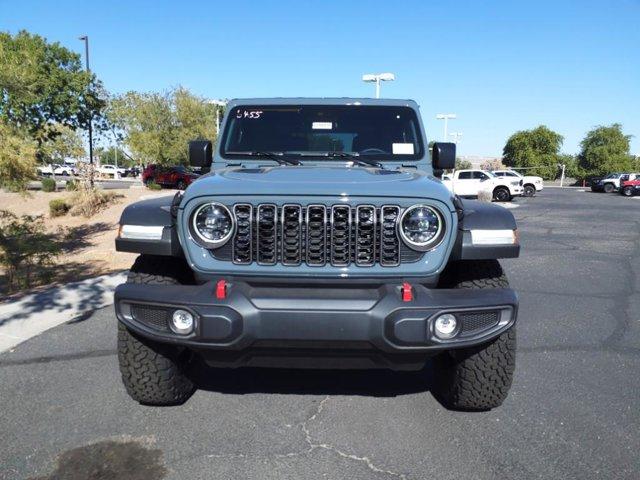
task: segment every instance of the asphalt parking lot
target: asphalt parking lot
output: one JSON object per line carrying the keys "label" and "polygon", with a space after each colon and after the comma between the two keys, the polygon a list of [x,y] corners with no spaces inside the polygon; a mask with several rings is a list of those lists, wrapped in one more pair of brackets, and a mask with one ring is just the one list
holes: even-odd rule
{"label": "asphalt parking lot", "polygon": [[280,371],[256,370],[214,372],[205,386],[181,407],[145,408],[128,399],[119,377],[115,347],[115,321],[110,307],[49,331],[0,356],[0,479],[79,479],[83,478],[120,479],[418,479],[575,478],[632,479],[640,476],[640,200],[573,190],[547,189],[534,199],[517,199],[518,208],[512,210],[520,223],[523,257],[503,262],[520,297],[518,365],[510,396],[501,408],[485,413],[448,412],[430,395],[430,369],[417,373]]}

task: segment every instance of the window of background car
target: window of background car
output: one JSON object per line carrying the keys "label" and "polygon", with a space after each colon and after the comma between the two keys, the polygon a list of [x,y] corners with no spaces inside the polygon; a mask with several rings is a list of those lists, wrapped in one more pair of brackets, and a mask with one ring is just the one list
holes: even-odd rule
{"label": "window of background car", "polygon": [[222,139],[222,156],[226,158],[253,152],[279,152],[312,156],[335,152],[354,153],[379,160],[417,160],[421,158],[424,150],[418,121],[415,111],[410,107],[337,105],[273,106],[257,106],[236,106],[231,112]]}

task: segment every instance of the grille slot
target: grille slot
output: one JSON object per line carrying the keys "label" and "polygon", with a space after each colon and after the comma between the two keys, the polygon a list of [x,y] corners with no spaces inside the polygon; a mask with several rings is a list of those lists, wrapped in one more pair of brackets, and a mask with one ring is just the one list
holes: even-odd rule
{"label": "grille slot", "polygon": [[135,305],[131,305],[131,314],[135,320],[153,329],[161,331],[168,332],[169,328],[168,324],[170,311],[169,309],[144,305]]}
{"label": "grille slot", "polygon": [[396,225],[399,217],[400,209],[396,206],[382,206],[380,216],[380,239],[379,246],[380,254],[380,264],[383,266],[397,266],[400,262],[400,244],[396,229]]}
{"label": "grille slot", "polygon": [[356,208],[356,232],[355,255],[355,264],[362,266],[369,266],[374,264],[376,257],[376,250],[375,246],[376,240],[376,210],[374,206],[370,205],[361,205]]}
{"label": "grille slot", "polygon": [[232,256],[234,263],[241,264],[251,264],[253,256],[253,240],[252,236],[253,226],[253,209],[251,205],[247,204],[236,204],[233,210],[236,223],[236,231],[232,243]]}
{"label": "grille slot", "polygon": [[335,266],[345,266],[349,264],[351,260],[351,207],[344,205],[334,205],[331,211],[331,240],[330,244],[331,252],[331,264]]}
{"label": "grille slot", "polygon": [[257,231],[256,239],[257,247],[257,260],[258,264],[267,265],[275,265],[277,261],[277,209],[276,205],[270,204],[262,204],[258,206],[256,215]]}
{"label": "grille slot", "polygon": [[323,205],[308,205],[306,213],[306,264],[313,266],[323,266],[326,262],[327,246],[326,242],[327,224],[327,218],[326,207]]}
{"label": "grille slot", "polygon": [[478,312],[466,312],[459,315],[462,322],[461,335],[472,334],[479,331],[488,329],[498,324],[499,320],[499,311],[480,311]]}
{"label": "grille slot", "polygon": [[301,205],[284,205],[282,208],[282,220],[281,224],[282,228],[282,263],[285,265],[297,265],[301,264],[302,258],[302,236],[303,214]]}

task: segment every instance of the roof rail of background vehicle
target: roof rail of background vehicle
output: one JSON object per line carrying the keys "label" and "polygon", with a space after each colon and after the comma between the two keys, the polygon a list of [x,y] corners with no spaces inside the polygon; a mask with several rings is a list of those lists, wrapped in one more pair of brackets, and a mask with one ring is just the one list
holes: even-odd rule
{"label": "roof rail of background vehicle", "polygon": [[386,98],[382,99],[368,98],[340,97],[273,97],[271,98],[245,98],[231,99],[227,105],[229,107],[247,105],[366,105],[389,106],[406,106],[415,108],[419,108],[417,103],[413,100],[409,99],[390,99]]}

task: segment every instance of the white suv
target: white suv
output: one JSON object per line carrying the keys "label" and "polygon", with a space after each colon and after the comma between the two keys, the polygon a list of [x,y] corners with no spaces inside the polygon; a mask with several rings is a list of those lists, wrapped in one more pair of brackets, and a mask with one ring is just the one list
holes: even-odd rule
{"label": "white suv", "polygon": [[509,179],[521,179],[523,182],[523,196],[528,197],[532,197],[539,191],[543,190],[544,186],[542,177],[536,176],[531,176],[523,175],[516,171],[506,169],[508,170],[498,170],[491,172],[498,177],[503,177]]}
{"label": "white suv", "polygon": [[464,197],[477,197],[480,191],[487,191],[491,193],[493,200],[503,202],[510,201],[513,197],[522,195],[523,189],[521,179],[514,179],[498,177],[487,171],[479,170],[456,170],[451,174],[442,176],[442,181],[454,194]]}

